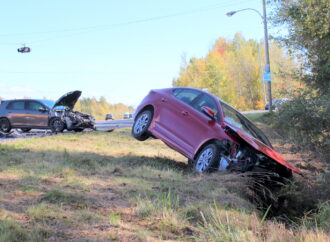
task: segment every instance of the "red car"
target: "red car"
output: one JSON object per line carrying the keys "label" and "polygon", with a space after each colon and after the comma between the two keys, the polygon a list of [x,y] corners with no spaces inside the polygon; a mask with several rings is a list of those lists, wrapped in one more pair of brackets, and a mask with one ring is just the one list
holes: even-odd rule
{"label": "red car", "polygon": [[217,170],[256,171],[265,170],[275,172],[284,177],[291,177],[293,171],[299,174],[302,173],[298,169],[291,165],[279,154],[273,149],[271,144],[263,132],[238,111],[217,97],[205,91],[191,88],[181,88],[172,88],[153,90],[145,97],[135,112],[132,133],[133,137],[141,141],[145,140],[151,136],[159,139],[175,150],[187,157],[193,165],[194,169],[198,172]]}

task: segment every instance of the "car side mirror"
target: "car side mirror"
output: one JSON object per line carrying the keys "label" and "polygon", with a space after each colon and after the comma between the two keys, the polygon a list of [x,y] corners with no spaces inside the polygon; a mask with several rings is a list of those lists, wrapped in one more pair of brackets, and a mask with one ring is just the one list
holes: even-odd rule
{"label": "car side mirror", "polygon": [[202,112],[207,115],[207,116],[213,120],[215,120],[215,114],[214,110],[209,107],[205,106],[202,107]]}
{"label": "car side mirror", "polygon": [[46,112],[48,110],[42,107],[41,107],[37,110],[41,112]]}

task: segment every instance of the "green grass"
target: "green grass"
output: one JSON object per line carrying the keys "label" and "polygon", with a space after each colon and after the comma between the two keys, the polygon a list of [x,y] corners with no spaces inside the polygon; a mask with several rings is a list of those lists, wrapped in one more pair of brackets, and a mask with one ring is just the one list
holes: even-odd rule
{"label": "green grass", "polygon": [[76,193],[66,193],[62,191],[56,190],[52,190],[47,192],[41,197],[41,201],[45,201],[49,203],[61,204],[65,203],[63,204],[81,205],[81,206],[85,205],[86,202],[84,196],[80,194]]}
{"label": "green grass", "polygon": [[264,117],[267,116],[268,112],[264,112],[266,113],[258,113],[248,114],[244,114],[244,116],[245,116],[250,120],[254,122],[259,121]]}
{"label": "green grass", "polygon": [[31,230],[27,230],[23,228],[20,224],[14,221],[8,220],[0,220],[0,242],[24,242],[35,241],[33,242],[43,241],[50,236],[49,232],[44,229],[37,226]]}
{"label": "green grass", "polygon": [[263,215],[245,198],[249,189],[247,178],[235,174],[219,173],[199,175],[191,171],[186,159],[157,140],[149,140],[145,142],[139,142],[131,138],[129,128],[110,133],[100,132],[61,135],[12,141],[0,144],[0,241],[41,241],[51,239],[62,241],[70,240],[79,241],[103,241],[109,239],[127,241],[165,240],[228,241],[282,241],[295,240],[299,241],[329,240],[328,235],[324,232],[327,228],[328,209],[320,210],[319,216],[313,218],[319,226],[317,230],[312,220],[306,220],[305,225],[293,229],[287,228],[281,223],[262,220]]}
{"label": "green grass", "polygon": [[0,223],[0,241],[2,242],[9,241],[18,242],[23,241],[27,241],[28,237],[28,236],[27,232],[22,229],[19,225],[11,221],[5,220],[1,220]]}

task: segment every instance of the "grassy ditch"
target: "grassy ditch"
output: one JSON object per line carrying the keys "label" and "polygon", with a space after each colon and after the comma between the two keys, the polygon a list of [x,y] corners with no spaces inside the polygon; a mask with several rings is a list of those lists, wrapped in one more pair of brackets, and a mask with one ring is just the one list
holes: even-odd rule
{"label": "grassy ditch", "polygon": [[194,173],[188,168],[185,158],[167,147],[158,140],[151,140],[140,142],[133,140],[127,128],[110,133],[99,132],[62,135],[0,143],[0,241],[43,241],[47,240],[100,241],[108,240],[131,241],[161,240],[226,241],[330,241],[328,218],[329,204],[323,203],[317,212],[307,216],[288,228],[284,223],[266,219],[267,214],[261,213],[247,198],[249,194],[249,178],[237,174],[220,172],[202,175]]}

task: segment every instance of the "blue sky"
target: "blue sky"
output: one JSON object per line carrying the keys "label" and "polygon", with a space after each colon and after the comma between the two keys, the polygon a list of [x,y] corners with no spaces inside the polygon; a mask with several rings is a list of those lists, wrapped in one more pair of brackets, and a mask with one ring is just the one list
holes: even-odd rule
{"label": "blue sky", "polygon": [[[31,97],[56,99],[66,92],[74,90],[83,90],[83,97],[96,97],[105,96],[110,103],[120,102],[130,105],[136,106],[150,89],[170,87],[173,79],[178,76],[183,55],[187,58],[204,56],[218,37],[233,38],[236,32],[240,32],[247,38],[259,40],[263,38],[263,26],[260,18],[256,13],[248,11],[239,13],[229,18],[225,14],[230,11],[249,7],[262,11],[262,0],[175,0],[124,0],[120,1],[108,0],[61,0],[53,1],[32,0],[28,1],[2,1],[0,13],[0,97],[9,98]],[[21,54],[16,51],[23,43],[32,48],[31,53]]]}

